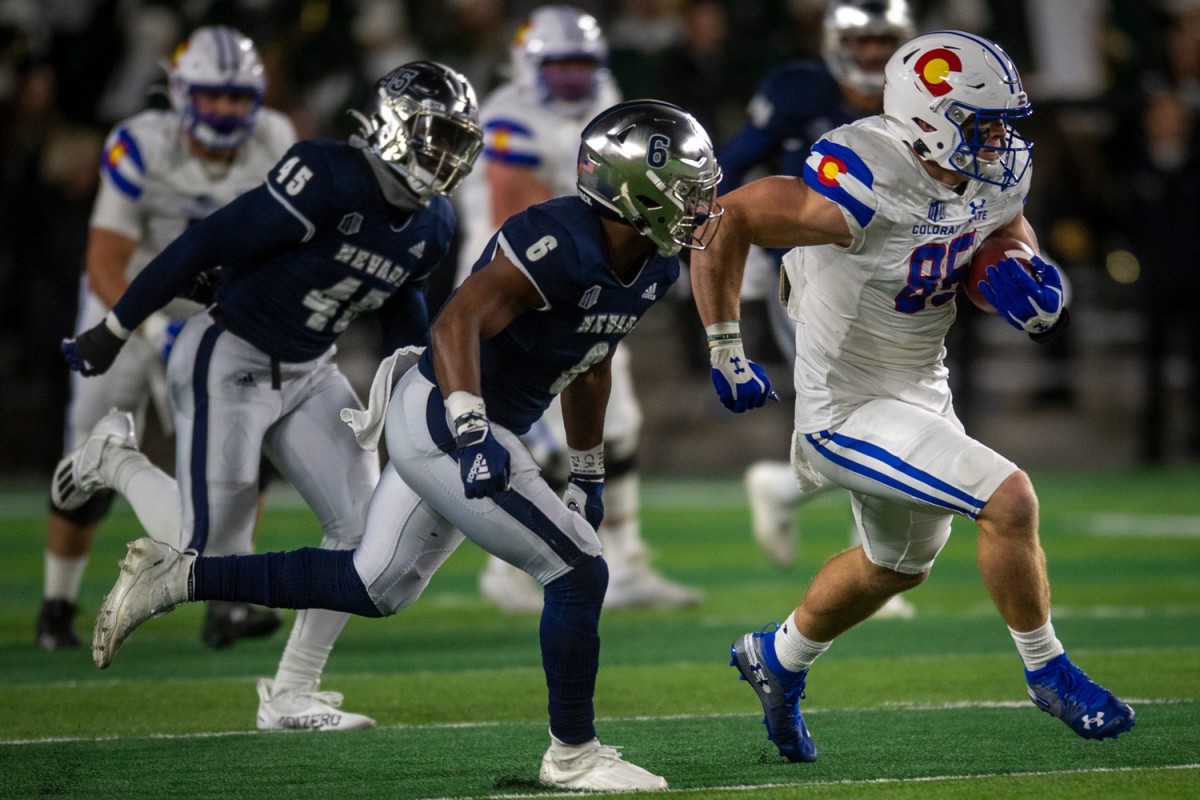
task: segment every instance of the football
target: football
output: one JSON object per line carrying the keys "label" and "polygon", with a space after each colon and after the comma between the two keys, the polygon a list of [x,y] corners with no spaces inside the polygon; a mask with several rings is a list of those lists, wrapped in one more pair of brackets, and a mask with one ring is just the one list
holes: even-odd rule
{"label": "football", "polygon": [[1014,258],[1032,275],[1033,271],[1029,259],[1035,255],[1031,248],[1024,242],[1011,237],[993,235],[985,239],[972,258],[963,287],[964,291],[977,308],[985,312],[995,314],[996,310],[981,293],[978,283],[987,281],[986,269],[1004,258]]}

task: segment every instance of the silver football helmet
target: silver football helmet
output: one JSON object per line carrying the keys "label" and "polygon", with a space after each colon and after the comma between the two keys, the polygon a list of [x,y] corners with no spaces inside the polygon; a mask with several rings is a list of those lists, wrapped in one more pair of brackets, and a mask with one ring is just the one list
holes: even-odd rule
{"label": "silver football helmet", "polygon": [[[527,90],[536,91],[543,102],[572,105],[589,101],[595,96],[608,55],[608,45],[597,21],[593,16],[569,5],[546,5],[536,9],[515,32],[511,52],[514,80]],[[576,62],[593,67],[567,70],[554,69],[556,62]]]}
{"label": "silver football helmet", "polygon": [[[184,132],[205,147],[215,150],[227,150],[239,147],[251,133],[266,90],[266,79],[263,64],[253,42],[234,28],[223,26],[205,26],[197,29],[176,51],[168,69],[170,99],[181,117]],[[203,113],[196,107],[195,94],[204,91],[243,93],[252,100],[249,109],[245,114],[220,115]]]}
{"label": "silver football helmet", "polygon": [[877,96],[883,89],[885,54],[875,58],[859,51],[861,38],[870,37],[893,40],[893,49],[912,37],[916,32],[908,0],[829,0],[823,22],[821,49],[822,58],[836,81],[864,94]]}
{"label": "silver football helmet", "polygon": [[577,170],[577,189],[582,200],[632,224],[644,236],[650,239],[662,255],[675,255],[683,248],[703,250],[716,232],[723,211],[715,200],[721,173],[709,135],[691,115],[678,107],[658,100],[636,100],[615,105],[596,116],[583,130]]}
{"label": "silver football helmet", "polygon": [[465,76],[442,64],[429,61],[417,61],[400,66],[379,80],[369,113],[350,112],[358,121],[369,149],[399,174],[414,193],[423,198],[451,194],[469,173],[482,147],[482,133],[478,120],[478,105],[475,93]]}
{"label": "silver football helmet", "polygon": [[902,45],[888,62],[883,100],[884,112],[902,131],[918,156],[978,180],[1007,188],[1019,182],[1031,164],[1029,155],[1032,145],[1012,128],[1013,121],[1030,115],[1033,110],[1012,60],[998,45],[982,37],[961,31],[940,31],[916,37]]}

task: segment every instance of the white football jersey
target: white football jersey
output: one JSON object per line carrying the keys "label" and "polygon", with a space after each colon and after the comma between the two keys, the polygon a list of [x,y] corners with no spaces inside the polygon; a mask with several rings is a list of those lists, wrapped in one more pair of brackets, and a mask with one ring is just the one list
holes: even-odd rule
{"label": "white football jersey", "polygon": [[565,113],[562,106],[544,103],[535,93],[514,82],[503,84],[487,97],[480,107],[480,121],[484,134],[483,153],[457,193],[463,237],[459,257],[458,283],[465,278],[498,226],[493,225],[490,189],[485,176],[487,161],[511,164],[531,168],[537,179],[550,188],[552,197],[576,195],[576,169],[582,129],[597,113],[621,101],[620,92],[610,74],[602,70],[596,95],[592,102],[572,108],[572,114]]}
{"label": "white football jersey", "polygon": [[827,245],[792,249],[783,260],[791,289],[787,309],[797,324],[796,392],[796,430],[806,434],[835,428],[863,401],[883,397],[895,398],[942,414],[950,408],[951,399],[944,362],[944,338],[955,317],[955,295],[973,254],[987,235],[1014,219],[1022,210],[1032,170],[1017,168],[1022,180],[1007,190],[971,179],[957,189],[933,180],[884,116],[874,116],[833,130],[813,146],[802,176],[809,187],[840,206],[854,238],[850,247]]}
{"label": "white football jersey", "polygon": [[189,154],[186,138],[181,132],[179,115],[173,111],[147,110],[117,124],[106,141],[101,170],[102,180],[89,222],[92,226],[114,231],[137,241],[137,246],[126,267],[126,278],[131,279],[189,225],[258,185],[297,138],[289,118],[279,112],[261,108],[251,136],[242,144],[230,166],[215,166]]}

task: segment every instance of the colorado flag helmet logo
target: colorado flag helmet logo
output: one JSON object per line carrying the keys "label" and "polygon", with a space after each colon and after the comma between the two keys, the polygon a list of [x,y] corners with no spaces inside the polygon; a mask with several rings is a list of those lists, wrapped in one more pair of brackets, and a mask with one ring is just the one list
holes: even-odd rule
{"label": "colorado flag helmet logo", "polygon": [[947,79],[951,73],[958,73],[962,71],[962,62],[958,55],[952,50],[945,48],[936,48],[923,53],[914,65],[914,70],[921,82],[934,97],[940,97],[948,93],[952,88]]}

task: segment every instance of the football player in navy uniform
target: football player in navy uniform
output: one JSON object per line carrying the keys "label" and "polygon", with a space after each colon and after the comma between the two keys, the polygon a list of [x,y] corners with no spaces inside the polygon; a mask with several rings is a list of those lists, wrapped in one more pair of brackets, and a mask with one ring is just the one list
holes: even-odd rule
{"label": "football player in navy uniform", "polygon": [[[250,552],[260,449],[300,493],[322,522],[324,548],[352,550],[362,538],[371,491],[380,476],[377,456],[360,448],[350,432],[335,423],[341,408],[362,409],[347,380],[332,361],[335,341],[358,314],[378,309],[385,314],[386,339],[394,346],[425,344],[429,324],[423,289],[425,279],[450,249],[456,220],[447,197],[468,173],[482,146],[474,91],[461,74],[434,62],[413,62],[379,80],[373,106],[351,143],[317,140],[298,143],[269,172],[264,183],[185,232],[146,267],[100,324],[62,345],[69,364],[85,376],[105,372],[139,324],[213,266],[222,266],[211,312],[192,317],[180,333],[168,364],[168,383],[177,423],[177,489],[121,436],[90,437],[73,455],[74,490],[82,495],[97,489],[96,465],[106,450],[114,451],[115,487],[131,497],[130,481],[158,482],[149,511],[139,507],[139,519],[158,538],[214,556]],[[259,728],[363,727],[374,723],[368,717],[331,711],[340,699],[317,691],[325,661],[348,616],[342,612],[301,611],[274,681],[260,681]]]}
{"label": "football player in navy uniform", "polygon": [[[748,107],[746,123],[722,149],[720,157],[724,173],[721,190],[724,194],[743,184],[751,170],[769,164],[773,173],[801,177],[811,146],[829,131],[882,110],[884,67],[895,49],[915,33],[912,17],[907,0],[829,0],[822,23],[821,60],[799,60],[786,63],[769,73],[761,82]],[[822,492],[815,490],[801,493],[789,462],[762,459],[748,467],[745,480],[755,539],[773,562],[786,567],[795,561],[797,508]],[[753,249],[747,264],[743,299],[765,298],[766,314],[775,343],[788,362],[795,357],[795,324],[776,300],[782,250]],[[916,610],[908,600],[897,595],[878,611],[878,616],[912,617]]]}
{"label": "football player in navy uniform", "polygon": [[[297,140],[289,118],[262,104],[267,87],[265,67],[252,40],[225,25],[197,28],[178,49],[167,69],[171,109],[149,109],[116,123],[105,144],[100,185],[89,222],[88,245],[75,332],[94,327],[118,300],[134,276],[186,228],[260,183],[264,174]],[[103,419],[115,424],[110,432],[133,436],[123,417],[105,417],[114,406],[142,420],[151,399],[166,412],[164,359],[185,318],[204,310],[198,303],[178,299],[146,318],[104,377],[85,381],[73,376],[67,417],[65,453],[74,450]],[[43,602],[36,626],[37,644],[47,650],[82,646],[73,625],[81,583],[95,535],[115,495],[101,491],[82,501],[64,504],[58,481],[71,479],[56,468],[47,529]],[[212,603],[207,608],[202,638],[216,648],[237,638],[269,634],[281,625],[277,613],[240,604]]]}
{"label": "football player in navy uniform", "polygon": [[[578,197],[557,198],[534,206],[506,221],[432,325],[429,350],[397,382],[386,410],[374,406],[358,429],[366,433],[382,415],[390,462],[372,498],[365,535],[354,553],[311,548],[285,553],[220,558],[198,557],[145,538],[132,543],[117,583],[100,611],[92,648],[97,665],[105,668],[128,634],[143,621],[187,601],[215,596],[252,598],[272,607],[332,607],[370,617],[396,613],[416,600],[435,571],[465,537],[531,574],[546,588],[540,626],[542,658],[549,693],[550,741],[539,775],[545,785],[575,789],[621,791],[666,789],[665,779],[627,761],[595,738],[593,696],[599,657],[598,622],[609,576],[596,530],[603,518],[604,458],[602,442],[612,357],[619,342],[678,277],[681,248],[701,249],[718,225],[714,197],[720,174],[709,137],[692,117],[674,106],[656,101],[636,101],[611,107],[584,127],[578,163]],[[725,403],[736,411],[762,405],[771,389],[762,369],[747,359],[729,322],[714,348],[714,379]],[[520,437],[560,393],[572,475],[561,500],[550,488]]]}

